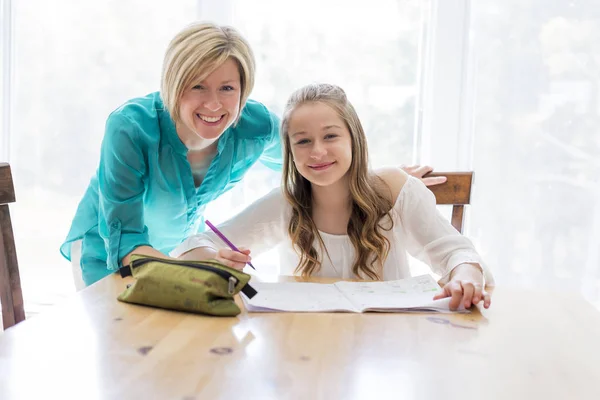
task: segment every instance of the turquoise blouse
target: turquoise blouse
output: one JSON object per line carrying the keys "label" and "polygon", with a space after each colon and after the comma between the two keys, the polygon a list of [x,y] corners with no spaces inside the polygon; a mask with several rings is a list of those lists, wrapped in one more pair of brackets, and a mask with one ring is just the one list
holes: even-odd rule
{"label": "turquoise blouse", "polygon": [[72,242],[82,240],[81,268],[84,282],[88,285],[119,269],[122,258],[138,246],[147,245],[167,254],[187,237],[204,229],[202,217],[205,205],[233,187],[257,160],[274,170],[280,170],[282,165],[282,152],[280,143],[278,118],[259,102],[248,100],[235,127],[228,128],[219,140],[217,152],[200,187],[196,188],[187,156],[188,151],[177,135],[174,123],[164,106],[158,92],[127,102],[109,115],[101,148],[99,168],[90,183],[78,207],[68,235],[60,250],[64,257],[70,260]]}

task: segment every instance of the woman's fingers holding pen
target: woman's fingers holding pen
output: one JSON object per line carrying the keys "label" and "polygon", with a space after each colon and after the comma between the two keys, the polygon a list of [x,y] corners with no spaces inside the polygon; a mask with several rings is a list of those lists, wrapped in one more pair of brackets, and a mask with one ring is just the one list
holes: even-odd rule
{"label": "woman's fingers holding pen", "polygon": [[242,270],[245,266],[251,259],[250,254],[250,250],[245,248],[240,248],[240,252],[239,252],[223,248],[225,249],[220,249],[217,253],[216,259],[223,264],[230,267],[235,269]]}

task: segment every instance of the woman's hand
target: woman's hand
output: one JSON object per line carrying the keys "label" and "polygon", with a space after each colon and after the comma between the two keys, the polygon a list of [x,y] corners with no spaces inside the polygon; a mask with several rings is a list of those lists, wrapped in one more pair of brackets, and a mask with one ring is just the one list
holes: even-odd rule
{"label": "woman's hand", "polygon": [[433,168],[429,166],[412,165],[412,166],[401,165],[400,168],[410,175],[419,179],[427,186],[432,186],[440,184],[446,182],[447,178],[443,176],[437,177],[429,177],[423,178],[423,176],[433,171]]}
{"label": "woman's hand", "polygon": [[227,266],[241,271],[247,263],[251,261],[250,255],[251,251],[248,249],[241,247],[239,247],[240,252],[239,252],[224,248],[217,251],[217,253],[214,258],[219,262]]}
{"label": "woman's hand", "polygon": [[462,302],[466,310],[467,309],[483,300],[485,309],[489,308],[491,303],[491,295],[484,290],[484,282],[482,270],[478,266],[471,264],[461,264],[452,271],[449,282],[442,288],[442,292],[436,295],[433,299],[436,300],[448,297],[452,297],[449,305],[451,310],[456,310]]}

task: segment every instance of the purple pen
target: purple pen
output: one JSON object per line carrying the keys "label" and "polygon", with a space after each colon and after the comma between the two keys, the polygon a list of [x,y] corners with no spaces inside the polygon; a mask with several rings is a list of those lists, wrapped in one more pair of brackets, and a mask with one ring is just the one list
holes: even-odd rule
{"label": "purple pen", "polygon": [[[204,221],[219,238],[220,238],[233,250],[241,253],[241,251],[220,232],[210,221],[206,220]],[[247,264],[251,267],[256,270],[256,268],[251,264],[253,263],[248,262]]]}

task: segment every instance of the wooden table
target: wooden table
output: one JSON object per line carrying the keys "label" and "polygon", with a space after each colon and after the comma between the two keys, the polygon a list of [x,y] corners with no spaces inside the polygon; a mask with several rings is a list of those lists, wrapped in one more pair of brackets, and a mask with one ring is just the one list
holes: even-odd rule
{"label": "wooden table", "polygon": [[421,314],[243,314],[234,318],[203,317],[120,303],[115,299],[128,281],[112,275],[78,294],[67,304],[15,326],[0,336],[0,399],[254,399],[544,399],[600,399],[600,314],[579,296],[496,288],[491,309],[467,315]]}

